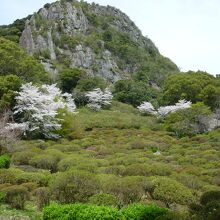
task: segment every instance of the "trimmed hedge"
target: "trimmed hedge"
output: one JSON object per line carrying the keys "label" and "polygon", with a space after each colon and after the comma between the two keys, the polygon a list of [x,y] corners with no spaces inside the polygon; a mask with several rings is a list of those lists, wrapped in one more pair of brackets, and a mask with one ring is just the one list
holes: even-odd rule
{"label": "trimmed hedge", "polygon": [[146,206],[141,204],[133,204],[127,207],[120,210],[112,207],[104,206],[100,206],[84,204],[77,204],[59,205],[51,205],[44,208],[43,213],[43,220],[100,220],[142,220],[146,219],[150,220],[154,220],[158,217],[164,215],[169,211],[167,209],[161,208],[155,205],[150,205]]}

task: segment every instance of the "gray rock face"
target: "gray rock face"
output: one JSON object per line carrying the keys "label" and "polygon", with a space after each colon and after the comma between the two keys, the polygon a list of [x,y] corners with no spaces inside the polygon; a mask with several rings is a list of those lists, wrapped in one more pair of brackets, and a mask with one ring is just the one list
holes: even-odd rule
{"label": "gray rock face", "polygon": [[[127,16],[119,10],[113,7],[105,7],[94,4],[90,5],[88,3],[86,11],[82,7],[81,3],[73,0],[72,2],[56,2],[47,7],[41,9],[30,18],[30,20],[27,20],[25,28],[20,39],[20,44],[31,55],[35,54],[42,59],[45,69],[51,73],[56,75],[58,70],[63,64],[63,58],[69,67],[76,67],[85,69],[89,76],[102,76],[106,81],[113,82],[123,78],[126,78],[137,69],[137,66],[129,63],[122,67],[119,67],[117,62],[119,58],[104,47],[105,42],[100,39],[99,52],[95,51],[93,47],[83,42],[78,42],[76,45],[70,41],[79,35],[83,38],[83,36],[88,37],[92,27],[89,19],[92,19],[96,16],[100,16],[112,18],[111,22],[109,24],[111,27],[120,32],[128,34],[133,41],[138,43],[141,48],[151,48],[155,51],[158,52],[153,43],[148,39],[142,36],[141,32]],[[59,68],[55,69],[51,68],[52,63],[60,63]],[[59,41],[64,41],[62,46],[60,45]],[[88,13],[92,14],[92,18],[88,14]]]}
{"label": "gray rock face", "polygon": [[25,48],[28,53],[32,55],[35,47],[32,35],[32,31],[31,28],[30,23],[28,20],[25,25],[25,28],[20,39],[20,45],[24,48]]}

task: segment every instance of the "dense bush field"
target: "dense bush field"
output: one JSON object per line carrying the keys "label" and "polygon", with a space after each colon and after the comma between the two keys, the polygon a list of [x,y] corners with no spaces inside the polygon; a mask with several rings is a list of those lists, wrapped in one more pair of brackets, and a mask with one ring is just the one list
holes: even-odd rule
{"label": "dense bush field", "polygon": [[[220,129],[207,133],[190,137],[185,137],[178,139],[163,128],[163,124],[154,116],[142,116],[134,107],[114,101],[111,109],[93,112],[85,108],[79,109],[72,122],[71,135],[55,141],[33,140],[23,140],[13,143],[13,149],[9,156],[4,156],[0,158],[3,164],[0,170],[0,197],[1,205],[0,212],[3,216],[12,215],[12,208],[22,209],[26,211],[13,211],[15,215],[29,216],[33,219],[40,219],[42,207],[54,202],[63,204],[84,203],[108,206],[104,208],[90,208],[95,212],[110,210],[122,209],[128,205],[140,202],[144,204],[154,203],[161,207],[175,211],[182,218],[189,219],[193,216],[203,216],[188,206],[193,203],[197,211],[201,209],[200,198],[206,191],[219,191],[220,181],[220,168],[219,157]],[[10,167],[4,165],[5,158],[11,162]],[[45,217],[48,212],[51,208],[46,208],[44,213]],[[115,211],[115,215],[121,215],[122,211]],[[166,219],[176,219],[173,215]],[[44,219],[54,219],[52,218],[44,217]]]}

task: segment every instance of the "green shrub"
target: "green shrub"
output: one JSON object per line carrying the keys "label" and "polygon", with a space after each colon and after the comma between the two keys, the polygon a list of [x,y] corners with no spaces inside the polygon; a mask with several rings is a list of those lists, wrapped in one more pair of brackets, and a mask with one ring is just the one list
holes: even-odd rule
{"label": "green shrub", "polygon": [[209,118],[211,114],[210,108],[206,106],[202,103],[196,103],[191,106],[191,108],[179,110],[173,113],[171,113],[166,117],[164,125],[167,130],[173,132],[177,137],[192,136],[196,134],[207,132],[209,128],[209,123],[208,125]]}
{"label": "green shrub", "polygon": [[18,165],[29,165],[29,161],[36,155],[37,155],[37,152],[30,150],[25,150],[21,152],[15,152],[12,156],[12,160],[13,164]]}
{"label": "green shrub", "polygon": [[0,184],[11,183],[12,183],[12,184],[16,182],[16,173],[17,175],[16,171],[18,170],[10,169],[0,169]]}
{"label": "green shrub", "polygon": [[165,214],[169,211],[168,210],[164,208],[161,208],[155,205],[148,205],[148,206],[141,204],[132,204],[127,207],[122,209],[121,211],[124,216],[125,216],[126,220],[146,220],[144,219],[151,220],[155,220],[156,218]]}
{"label": "green shrub", "polygon": [[97,205],[101,206],[100,205],[108,206],[117,207],[118,203],[117,198],[114,196],[110,194],[101,193],[99,194],[93,195],[93,196],[89,198],[89,203]]}
{"label": "green shrub", "polygon": [[49,181],[51,177],[49,172],[19,172],[21,173],[17,174],[15,179],[13,180],[18,184],[26,183],[28,182],[32,182],[36,183],[40,186],[47,186]]}
{"label": "green shrub", "polygon": [[77,83],[84,74],[84,71],[80,69],[76,68],[66,68],[68,69],[64,69],[62,72],[61,71],[59,75],[60,81],[60,85],[63,92],[66,92],[71,93],[74,88],[76,87]]}
{"label": "green shrub", "polygon": [[43,154],[37,155],[33,157],[30,161],[30,165],[34,166],[38,168],[45,169],[51,171],[52,173],[57,171],[57,165],[59,161],[63,158],[63,153],[57,150],[52,149],[50,150],[45,150]]}
{"label": "green shrub", "polygon": [[23,186],[30,192],[34,190],[38,187],[38,184],[34,182],[27,182],[20,185]]}
{"label": "green shrub", "polygon": [[39,187],[41,188],[37,188],[34,192],[35,197],[36,195],[36,201],[38,209],[40,209],[40,210],[45,206],[49,205],[50,201],[50,193],[51,195],[49,188],[47,187]]}
{"label": "green shrub", "polygon": [[88,201],[89,197],[99,192],[98,191],[99,187],[99,183],[96,177],[89,173],[84,171],[76,171],[72,170],[74,171],[70,171],[63,173],[58,174],[51,183],[50,186],[52,193],[59,202],[64,203],[80,202],[84,202]]}
{"label": "green shrub", "polygon": [[219,201],[220,203],[220,191],[208,191],[210,192],[206,192],[201,196],[200,201],[201,204],[204,205],[208,204],[210,202],[215,201]]}
{"label": "green shrub", "polygon": [[9,204],[12,208],[20,209],[24,209],[24,204],[27,200],[29,196],[28,189],[27,191],[26,187],[18,185],[15,185],[7,187],[2,190],[5,195],[5,202]]}
{"label": "green shrub", "polygon": [[58,132],[61,136],[70,139],[68,140],[78,139],[82,138],[84,134],[84,126],[80,120],[79,119],[78,115],[71,113],[66,112],[65,115],[61,117],[62,121],[61,128]]}
{"label": "green shrub", "polygon": [[4,155],[0,156],[0,169],[3,168],[9,168],[10,164],[10,157],[7,155]]}
{"label": "green shrub", "polygon": [[184,186],[176,181],[165,177],[161,177],[154,180],[155,188],[153,193],[153,197],[164,202],[169,206],[169,204],[175,203],[180,204],[189,204],[189,203],[194,201],[194,197],[189,189]]}
{"label": "green shrub", "polygon": [[98,206],[82,204],[72,204],[68,205],[51,205],[43,209],[43,220],[94,220],[125,220],[124,216],[120,213],[117,209],[104,206]]}
{"label": "green shrub", "polygon": [[207,105],[213,109],[219,106],[219,98],[218,98],[220,93],[219,86],[215,77],[205,72],[199,71],[196,72],[190,71],[186,73],[183,73],[175,74],[168,78],[165,84],[163,92],[163,100],[165,100],[166,104],[173,104],[177,102],[181,99],[184,99],[192,101],[194,103],[199,102],[203,102]]}
{"label": "green shrub", "polygon": [[[167,214],[157,217],[156,220],[187,220],[191,219],[188,214],[177,213],[173,212],[168,212]],[[200,219],[196,219],[194,220],[198,220]]]}
{"label": "green shrub", "polygon": [[0,191],[0,203],[1,203],[5,201],[5,193]]}
{"label": "green shrub", "polygon": [[210,220],[217,220],[219,219],[220,211],[220,191],[211,191],[203,193],[200,199],[200,204],[190,204],[189,208],[190,214],[195,216],[199,219]]}
{"label": "green shrub", "polygon": [[114,85],[114,90],[113,92],[115,100],[133,105],[133,106],[137,106],[141,104],[141,102],[148,100],[150,101],[156,98],[158,92],[147,84],[143,82],[138,82],[128,79],[130,80],[121,80],[117,81]]}
{"label": "green shrub", "polygon": [[125,171],[124,174],[126,176],[152,176],[156,175],[161,176],[167,176],[171,174],[171,168],[164,164],[154,163],[152,164],[134,164],[127,166]]}
{"label": "green shrub", "polygon": [[132,177],[134,176],[130,177],[118,178],[112,177],[114,178],[107,179],[105,179],[109,181],[103,182],[102,183],[103,187],[103,191],[114,195],[116,196],[121,206],[122,205],[126,205],[131,203],[138,202],[140,201],[145,192],[144,186],[144,179],[140,177]]}

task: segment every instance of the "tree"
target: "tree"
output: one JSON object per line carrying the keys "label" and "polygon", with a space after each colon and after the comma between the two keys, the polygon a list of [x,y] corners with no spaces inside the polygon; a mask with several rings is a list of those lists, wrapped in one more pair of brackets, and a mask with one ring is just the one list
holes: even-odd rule
{"label": "tree", "polygon": [[158,92],[157,90],[152,88],[149,84],[142,82],[137,82],[133,80],[120,80],[115,83],[114,88],[113,95],[114,93],[114,98],[119,101],[122,102],[130,104],[134,106],[138,106],[141,103],[146,100],[155,100],[157,96]]}
{"label": "tree", "polygon": [[175,133],[177,137],[190,136],[200,133],[207,132],[209,129],[209,124],[211,113],[212,115],[210,108],[205,105],[202,103],[195,103],[197,104],[192,104],[191,108],[183,109],[181,109],[168,115],[165,119],[164,124],[167,130]]}
{"label": "tree", "polygon": [[4,110],[12,108],[14,103],[15,91],[18,91],[21,85],[21,80],[18,76],[14,75],[8,75],[6,76],[0,76],[0,112],[3,112]]}
{"label": "tree", "polygon": [[164,117],[166,116],[170,113],[175,112],[182,109],[186,109],[191,107],[191,102],[189,101],[183,100],[179,100],[175,105],[165,106],[163,106],[158,109],[158,113],[160,117]]}
{"label": "tree", "polygon": [[39,63],[32,57],[26,54],[26,52],[22,49],[15,43],[0,37],[0,58],[1,56],[0,63],[0,75],[4,76],[12,74],[17,76],[25,82],[47,82],[48,80],[48,75],[45,71],[43,65]]}
{"label": "tree", "polygon": [[106,87],[106,83],[103,78],[99,77],[95,76],[97,77],[86,78],[82,78],[77,82],[77,86],[76,87],[73,91],[74,97],[75,97],[75,101],[77,106],[85,106],[87,103],[88,105],[88,99],[89,98],[85,97],[85,93],[93,90],[97,88],[99,88],[102,90],[104,90]]}
{"label": "tree", "polygon": [[89,100],[88,107],[93,110],[96,111],[100,110],[102,107],[111,105],[111,101],[113,97],[112,94],[109,89],[105,89],[103,92],[100,88],[98,88],[91,91],[89,92],[85,95],[88,99]]}
{"label": "tree", "polygon": [[173,75],[166,80],[163,92],[163,98],[164,104],[173,104],[177,102],[178,100],[183,99],[189,100],[193,103],[199,102],[203,102],[207,105],[213,109],[219,106],[220,98],[220,89],[218,79],[213,76],[208,74],[208,73],[200,71],[196,72],[188,71],[190,72],[185,73],[181,73]]}
{"label": "tree", "polygon": [[175,112],[181,109],[186,109],[191,107],[191,102],[183,100],[179,100],[179,102],[174,105],[168,106],[163,106],[158,108],[158,110],[155,110],[153,106],[150,102],[143,102],[140,106],[136,107],[138,108],[140,112],[150,114],[156,115],[160,117],[164,117],[168,115],[170,113]]}
{"label": "tree", "polygon": [[74,88],[76,87],[77,83],[80,79],[82,76],[84,72],[80,69],[76,68],[67,68],[62,71],[59,76],[60,80],[60,85],[63,92],[66,92],[71,93]]}
{"label": "tree", "polygon": [[137,107],[141,113],[146,114],[151,114],[156,115],[157,113],[155,109],[151,103],[149,102],[144,102],[139,106]]}
{"label": "tree", "polygon": [[11,119],[12,112],[8,110],[9,111],[3,112],[5,113],[0,114],[0,154],[7,152],[10,152],[12,149],[12,144],[16,143],[20,136],[21,136],[20,127],[18,129],[14,128],[13,129],[9,129],[8,124],[10,117]]}
{"label": "tree", "polygon": [[14,115],[16,115],[18,120],[21,123],[13,123],[9,125],[9,129],[23,124],[23,128],[22,128],[24,136],[29,138],[34,137],[55,138],[59,136],[55,132],[61,128],[61,123],[58,117],[59,111],[61,109],[66,109],[66,111],[73,112],[75,111],[75,105],[73,100],[70,94],[66,93],[62,94],[60,89],[57,88],[55,84],[51,85],[43,85],[40,87],[34,86],[32,83],[22,84],[21,90],[16,98],[16,104],[14,110]]}

